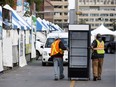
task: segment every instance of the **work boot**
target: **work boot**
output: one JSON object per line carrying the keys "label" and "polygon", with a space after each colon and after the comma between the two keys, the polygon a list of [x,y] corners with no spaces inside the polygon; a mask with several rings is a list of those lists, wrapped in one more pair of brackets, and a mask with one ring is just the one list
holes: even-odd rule
{"label": "work boot", "polygon": [[61,78],[59,79],[63,79],[65,76],[63,75],[59,77]]}
{"label": "work boot", "polygon": [[95,76],[94,75],[93,81],[97,81],[97,77]]}
{"label": "work boot", "polygon": [[98,80],[101,80],[101,77],[99,75]]}
{"label": "work boot", "polygon": [[58,79],[58,77],[56,75],[54,79],[56,82]]}
{"label": "work boot", "polygon": [[53,79],[56,81],[59,79],[57,78]]}

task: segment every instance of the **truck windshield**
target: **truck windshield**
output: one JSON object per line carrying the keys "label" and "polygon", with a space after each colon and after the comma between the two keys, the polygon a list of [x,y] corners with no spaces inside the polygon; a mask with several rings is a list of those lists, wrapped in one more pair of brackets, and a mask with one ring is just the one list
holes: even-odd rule
{"label": "truck windshield", "polygon": [[[45,43],[45,48],[50,48],[52,43],[53,43],[54,39],[55,38],[48,38],[46,44]],[[60,38],[63,43],[65,47],[68,47],[68,38]]]}

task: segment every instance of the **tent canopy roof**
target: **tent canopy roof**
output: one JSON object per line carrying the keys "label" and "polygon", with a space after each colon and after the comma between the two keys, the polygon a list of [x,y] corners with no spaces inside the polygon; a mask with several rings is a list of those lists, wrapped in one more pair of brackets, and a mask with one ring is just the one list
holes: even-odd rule
{"label": "tent canopy roof", "polygon": [[4,8],[9,10],[12,11],[12,16],[15,20],[15,22],[16,20],[18,24],[22,26],[20,27],[24,27],[25,30],[30,29],[31,29],[31,26],[21,17],[17,14],[15,10],[13,10],[7,3],[4,7]]}
{"label": "tent canopy roof", "polygon": [[94,35],[98,34],[99,33],[102,35],[108,34],[109,35],[114,35],[113,31],[112,31],[108,29],[102,24],[102,25],[97,28],[96,29],[91,31],[91,34]]}

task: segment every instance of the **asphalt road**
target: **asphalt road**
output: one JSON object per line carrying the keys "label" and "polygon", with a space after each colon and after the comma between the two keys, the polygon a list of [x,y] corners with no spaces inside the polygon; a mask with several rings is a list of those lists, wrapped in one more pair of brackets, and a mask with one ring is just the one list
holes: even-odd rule
{"label": "asphalt road", "polygon": [[65,78],[63,80],[55,81],[54,80],[53,66],[44,66],[44,68],[41,64],[41,61],[38,61],[34,60],[27,65],[27,66],[20,68],[14,68],[13,70],[9,70],[5,72],[2,74],[0,74],[0,87],[116,87],[116,54],[106,54],[105,56],[103,68],[102,80],[100,81],[92,81],[92,75],[91,73],[91,77],[90,81],[81,81],[77,80],[73,81],[68,80],[67,73],[67,66],[64,66],[64,70]]}

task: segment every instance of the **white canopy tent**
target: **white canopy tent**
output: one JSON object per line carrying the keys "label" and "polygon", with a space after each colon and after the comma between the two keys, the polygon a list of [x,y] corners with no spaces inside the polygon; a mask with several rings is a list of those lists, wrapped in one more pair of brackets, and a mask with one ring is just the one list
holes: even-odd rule
{"label": "white canopy tent", "polygon": [[13,15],[12,13],[13,17],[13,19],[15,19],[13,22],[15,21],[15,24],[17,21],[19,25],[24,27],[25,30],[30,29],[31,29],[31,26],[21,17],[17,14],[15,10],[13,10],[7,3],[4,7],[4,8],[9,10],[12,11]]}
{"label": "white canopy tent", "polygon": [[104,34],[110,35],[114,35],[114,32],[110,30],[107,28],[102,24],[102,25],[95,29],[96,30],[91,31],[91,34],[95,36],[96,35],[99,33],[102,35],[106,35]]}
{"label": "white canopy tent", "polygon": [[47,30],[48,32],[48,30],[44,24],[43,25],[42,20],[39,16],[37,19],[38,21],[42,26],[42,31]]}
{"label": "white canopy tent", "polygon": [[114,31],[114,36],[115,36],[114,40],[116,41],[116,31]]}
{"label": "white canopy tent", "polygon": [[2,7],[0,5],[0,24],[2,24]]}
{"label": "white canopy tent", "polygon": [[114,35],[116,36],[116,31],[114,31]]}
{"label": "white canopy tent", "polygon": [[2,7],[0,5],[0,72],[3,71],[3,58],[2,57],[3,55],[2,48],[3,50],[2,45],[2,39],[1,41],[2,37],[2,26],[1,28],[2,24]]}

